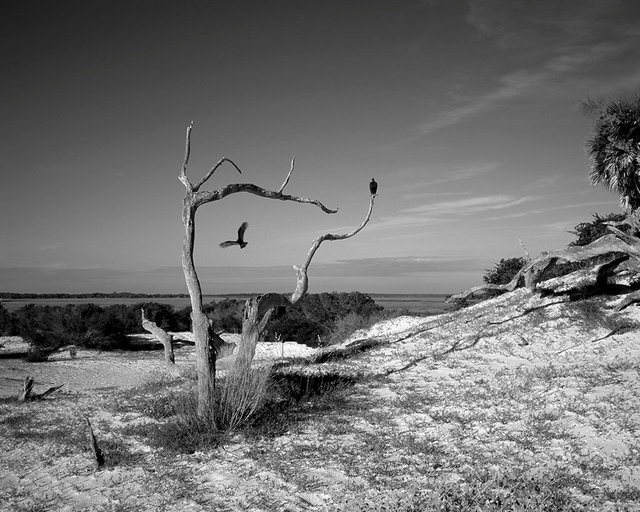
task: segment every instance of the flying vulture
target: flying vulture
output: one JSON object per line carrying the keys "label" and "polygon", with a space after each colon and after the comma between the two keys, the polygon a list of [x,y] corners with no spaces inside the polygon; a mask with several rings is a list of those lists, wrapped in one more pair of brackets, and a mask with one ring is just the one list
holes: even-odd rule
{"label": "flying vulture", "polygon": [[369,184],[369,188],[371,195],[376,195],[377,193],[377,189],[378,185],[374,178],[373,177],[371,181]]}
{"label": "flying vulture", "polygon": [[229,247],[233,245],[239,245],[242,249],[248,244],[244,240],[244,233],[248,226],[248,222],[244,221],[238,230],[238,236],[237,240],[233,241],[230,240],[220,243],[220,248],[225,248]]}

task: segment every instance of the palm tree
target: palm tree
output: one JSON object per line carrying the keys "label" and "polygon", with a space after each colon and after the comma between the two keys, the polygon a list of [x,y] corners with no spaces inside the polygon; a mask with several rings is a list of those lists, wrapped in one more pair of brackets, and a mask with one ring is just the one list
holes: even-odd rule
{"label": "palm tree", "polygon": [[608,104],[590,99],[583,106],[583,110],[594,119],[594,136],[587,140],[586,151],[591,163],[591,169],[590,178],[593,185],[603,185],[621,195],[621,205],[631,213],[640,207],[640,95],[636,94],[635,98],[627,99],[619,99]]}

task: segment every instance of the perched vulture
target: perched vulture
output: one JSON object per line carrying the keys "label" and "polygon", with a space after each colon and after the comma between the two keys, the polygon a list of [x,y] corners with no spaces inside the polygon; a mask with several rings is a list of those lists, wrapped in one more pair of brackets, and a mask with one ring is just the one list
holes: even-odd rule
{"label": "perched vulture", "polygon": [[248,244],[244,240],[244,233],[248,226],[248,222],[244,221],[238,230],[238,236],[237,240],[231,242],[231,240],[220,243],[220,247],[225,248],[229,247],[233,245],[239,245],[242,249]]}
{"label": "perched vulture", "polygon": [[376,195],[377,193],[377,189],[378,185],[374,178],[373,177],[371,181],[369,184],[369,188],[371,195]]}

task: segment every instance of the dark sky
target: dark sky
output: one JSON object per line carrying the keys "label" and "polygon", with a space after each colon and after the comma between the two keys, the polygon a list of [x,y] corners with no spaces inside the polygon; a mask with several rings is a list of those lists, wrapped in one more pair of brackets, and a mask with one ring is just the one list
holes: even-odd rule
{"label": "dark sky", "polygon": [[[0,195],[0,291],[69,292],[100,291],[185,292],[179,266],[182,231],[180,211],[184,188],[176,179],[183,159],[185,126],[194,120],[189,176],[196,182],[222,155],[234,159],[243,170],[242,177],[228,166],[215,173],[211,188],[242,180],[277,190],[296,156],[296,169],[287,190],[292,194],[316,198],[341,210],[331,217],[312,207],[237,194],[199,209],[196,263],[203,270],[205,293],[293,289],[292,265],[302,263],[313,238],[324,232],[348,232],[360,223],[368,207],[367,183],[375,175],[381,187],[370,225],[353,239],[323,244],[311,269],[311,291],[358,289],[367,292],[426,293],[455,291],[481,282],[482,272],[500,258],[522,255],[519,237],[532,254],[565,246],[573,237],[567,232],[596,213],[619,211],[616,194],[589,185],[584,145],[592,124],[579,108],[588,97],[611,99],[635,93],[640,85],[640,4],[632,1],[569,0],[369,1],[34,1],[5,3],[0,7],[3,77],[0,86],[3,180]],[[219,249],[218,243],[231,237],[246,219],[248,248]]]}

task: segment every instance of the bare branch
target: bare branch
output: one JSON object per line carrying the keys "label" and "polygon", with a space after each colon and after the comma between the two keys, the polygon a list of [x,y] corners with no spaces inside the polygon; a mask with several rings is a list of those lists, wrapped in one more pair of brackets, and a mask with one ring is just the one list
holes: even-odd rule
{"label": "bare branch", "polygon": [[529,252],[528,251],[521,238],[519,238],[519,242],[528,260],[531,260],[531,257]]}
{"label": "bare branch", "polygon": [[369,208],[367,214],[360,226],[351,232],[344,234],[332,234],[328,233],[314,239],[311,247],[308,252],[305,262],[301,267],[294,266],[297,277],[297,283],[296,288],[290,299],[292,304],[301,299],[306,293],[308,289],[308,268],[315,254],[322,242],[327,240],[332,241],[346,239],[352,237],[362,230],[370,220],[374,203],[375,196],[371,194]]}
{"label": "bare branch", "polygon": [[224,162],[228,162],[233,165],[238,172],[242,175],[242,172],[238,166],[230,159],[226,157],[223,157],[216,163],[200,181],[200,182],[192,188],[194,192],[198,191],[199,189],[214,173]]}
{"label": "bare branch", "polygon": [[279,192],[268,190],[251,183],[241,183],[239,184],[231,184],[214,191],[206,191],[198,192],[194,197],[194,205],[198,207],[204,204],[221,199],[231,194],[243,192],[270,199],[275,199],[285,201],[290,201],[315,205],[322,209],[325,213],[332,214],[337,213],[338,209],[330,209],[318,200],[294,196],[283,194]]}
{"label": "bare branch", "polygon": [[187,177],[186,173],[188,165],[190,154],[190,141],[191,133],[193,126],[193,120],[187,127],[186,133],[185,146],[185,151],[182,169],[178,179],[183,183],[188,192],[192,192],[192,186]]}
{"label": "bare branch", "polygon": [[285,180],[278,191],[278,193],[282,193],[282,192],[288,183],[295,166],[295,156],[291,161],[290,169]]}

